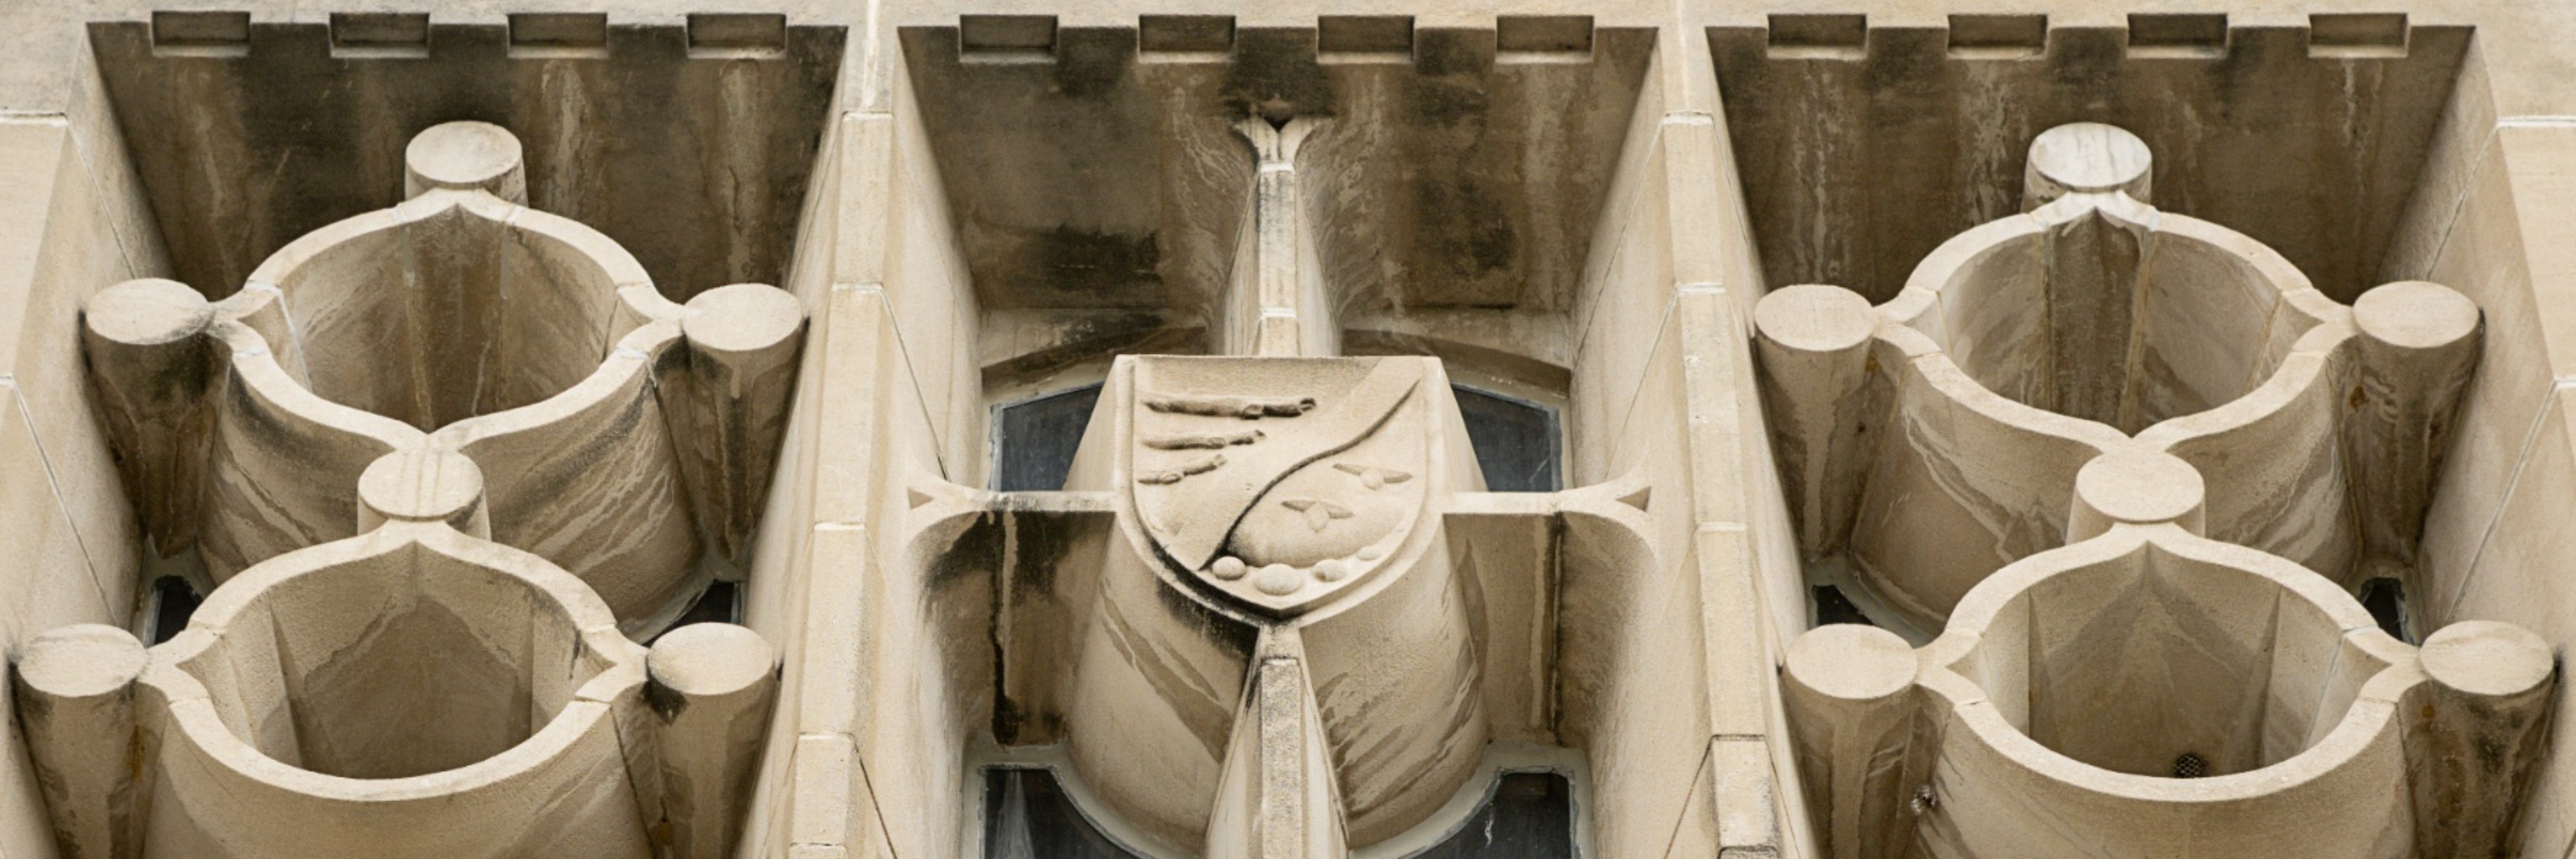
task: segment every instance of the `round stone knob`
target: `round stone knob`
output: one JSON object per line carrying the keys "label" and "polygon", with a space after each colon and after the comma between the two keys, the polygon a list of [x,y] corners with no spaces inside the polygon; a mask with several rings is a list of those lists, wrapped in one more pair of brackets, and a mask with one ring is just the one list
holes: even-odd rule
{"label": "round stone knob", "polygon": [[207,328],[213,317],[212,307],[200,293],[184,284],[166,279],[149,278],[125,281],[109,287],[89,297],[83,309],[83,320],[92,337],[120,345],[143,346],[166,344],[196,336]]}
{"label": "round stone knob", "polygon": [[482,190],[515,204],[526,205],[526,195],[521,144],[513,134],[499,126],[484,122],[460,121],[436,125],[415,136],[406,147],[406,198],[415,197],[434,189]]}
{"label": "round stone knob", "polygon": [[777,652],[767,641],[751,629],[731,623],[697,623],[671,630],[655,640],[647,655],[647,671],[652,680],[664,688],[691,698],[723,697],[755,689],[777,669]]}
{"label": "round stone knob", "polygon": [[1254,585],[1260,592],[1274,596],[1283,596],[1291,594],[1302,588],[1305,583],[1305,577],[1296,568],[1283,564],[1272,564],[1263,568],[1254,580]]}
{"label": "round stone knob", "polygon": [[2550,645],[2534,633],[2504,622],[2474,620],[2454,623],[2436,631],[2424,641],[2419,650],[2420,664],[2426,675],[2439,684],[2464,693],[2486,697],[2512,697],[2543,687],[2555,667]]}
{"label": "round stone knob", "polygon": [[1829,698],[1850,701],[1880,701],[1904,692],[1915,679],[1918,661],[1914,651],[1902,638],[1887,630],[1861,624],[1833,624],[1810,629],[1793,641],[1785,659],[1785,671],[1798,687]]}
{"label": "round stone knob", "polygon": [[2161,452],[2124,450],[2097,457],[2080,468],[2076,476],[2073,510],[2070,516],[2068,540],[2073,542],[2101,534],[2116,524],[2153,524],[2173,522],[2196,534],[2205,530],[2205,482],[2199,471],[2180,458]]}
{"label": "round stone knob", "polygon": [[1867,343],[1876,325],[1876,311],[1863,296],[1848,289],[1831,285],[1798,284],[1771,291],[1757,302],[1753,316],[1757,332],[1769,342],[1800,352],[1837,353],[1855,349]]}
{"label": "round stone knob", "polygon": [[728,285],[700,292],[685,304],[690,313],[682,322],[682,331],[693,347],[709,352],[736,355],[758,353],[786,343],[798,332],[803,320],[802,308],[795,296],[771,285],[746,283]]}
{"label": "round stone knob", "polygon": [[478,467],[462,453],[414,448],[387,454],[372,462],[359,477],[358,492],[363,512],[361,528],[371,530],[387,521],[444,522],[461,531],[480,536],[488,535],[488,524],[483,515],[484,482]]}
{"label": "round stone knob", "polygon": [[2151,188],[2152,156],[2144,141],[2125,129],[2105,124],[2087,122],[2056,126],[2038,136],[2030,146],[2025,177],[2025,209],[2032,209],[2070,193],[2108,193],[2121,190],[2140,202],[2149,202]]}
{"label": "round stone knob", "polygon": [[2421,281],[2404,281],[2385,284],[2365,292],[2353,303],[2354,325],[2370,340],[2383,346],[2412,351],[2438,350],[2464,342],[2477,332],[2481,312],[2475,303],[2459,292],[2441,284]]}
{"label": "round stone knob", "polygon": [[82,700],[114,695],[139,678],[149,658],[143,644],[126,630],[101,624],[80,624],[53,629],[36,636],[29,644],[17,667],[18,680],[27,688],[53,700]]}

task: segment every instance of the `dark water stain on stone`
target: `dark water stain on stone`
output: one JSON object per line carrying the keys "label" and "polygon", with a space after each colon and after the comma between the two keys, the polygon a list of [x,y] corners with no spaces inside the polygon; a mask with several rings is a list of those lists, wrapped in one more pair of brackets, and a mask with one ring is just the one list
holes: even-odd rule
{"label": "dark water stain on stone", "polygon": [[1129,79],[1136,45],[1131,30],[1104,28],[1071,28],[1059,31],[1052,71],[1054,90],[1068,98],[1106,103]]}
{"label": "dark water stain on stone", "polygon": [[1221,90],[1225,107],[1233,117],[1261,117],[1276,123],[1297,116],[1332,115],[1336,92],[1316,60],[1313,30],[1250,28],[1238,31],[1235,56]]}
{"label": "dark water stain on stone", "polygon": [[1089,294],[1115,293],[1139,283],[1159,283],[1160,248],[1157,234],[1150,232],[1140,236],[1088,231],[1061,226],[1029,236],[1028,255],[1035,263],[1036,275],[1044,279],[1049,290]]}

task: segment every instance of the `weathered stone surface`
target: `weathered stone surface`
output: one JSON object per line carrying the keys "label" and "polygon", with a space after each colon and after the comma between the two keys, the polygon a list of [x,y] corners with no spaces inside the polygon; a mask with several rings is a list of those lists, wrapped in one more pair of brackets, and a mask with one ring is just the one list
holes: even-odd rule
{"label": "weathered stone surface", "polygon": [[[2564,47],[2576,9],[2452,0],[2300,8],[1914,7],[1502,0],[1444,8],[1204,7],[759,0],[718,11],[641,0],[544,9],[254,1],[232,11],[21,3],[0,9],[1,526],[20,563],[0,568],[0,647],[20,669],[0,701],[0,855],[1048,856],[1044,815],[1080,817],[1091,851],[1158,856],[2380,856],[2545,854],[2576,834],[2576,745],[2548,739],[2575,616],[2562,581],[2576,466],[2564,403],[2570,142]],[[126,704],[65,695],[60,638],[141,666]],[[1003,453],[1050,458],[1043,492],[991,492]],[[1522,481],[1478,485],[1503,422]],[[1010,410],[1038,399],[1100,407],[1031,423]]]}
{"label": "weathered stone surface", "polygon": [[540,553],[593,583],[631,631],[665,626],[705,584],[699,545],[731,558],[751,531],[781,436],[804,325],[796,298],[768,285],[740,284],[703,293],[686,307],[664,300],[634,257],[604,235],[493,193],[523,195],[517,139],[489,123],[450,123],[422,132],[406,150],[414,196],[399,206],[346,219],[292,242],[253,272],[248,286],[216,305],[169,281],[131,281],[92,298],[86,345],[126,481],[160,500],[146,518],[167,555],[195,546],[216,582],[277,553],[362,532],[388,519],[435,519]]}
{"label": "weathered stone surface", "polygon": [[[2277,253],[2223,226],[2157,211],[2128,194],[2146,174],[2144,143],[2115,127],[2088,125],[2051,130],[2034,143],[2033,170],[2070,178],[2033,185],[2030,211],[1970,229],[1934,250],[1895,299],[1872,309],[1819,285],[1781,289],[1757,304],[1756,325],[1780,466],[1789,472],[1807,556],[1846,555],[1878,597],[1920,630],[1938,628],[1956,601],[1989,572],[2024,556],[2101,533],[2111,522],[2179,521],[2187,530],[2281,554],[2353,586],[2368,570],[2409,563],[2438,469],[2437,441],[2447,436],[2479,344],[2478,308],[2449,287],[2419,282],[2391,284],[2367,293],[2366,312],[2331,303]],[[1848,333],[1865,327],[1876,350],[1862,364]],[[1874,451],[1857,442],[1867,427],[1880,427]]]}

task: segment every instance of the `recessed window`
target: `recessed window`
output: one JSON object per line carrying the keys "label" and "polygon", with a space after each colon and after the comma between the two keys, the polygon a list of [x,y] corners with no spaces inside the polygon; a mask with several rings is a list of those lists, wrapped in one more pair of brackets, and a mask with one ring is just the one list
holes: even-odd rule
{"label": "recessed window", "polygon": [[2373,616],[2382,630],[2392,637],[2401,641],[2412,642],[2416,640],[2409,636],[2409,628],[2403,585],[2399,578],[2379,577],[2365,581],[2357,597]]}
{"label": "recessed window", "polygon": [[1049,770],[996,768],[986,770],[984,855],[989,859],[1136,859],[1136,855],[1114,844],[1083,817]]}
{"label": "recessed window", "polygon": [[667,627],[665,632],[696,623],[741,623],[741,587],[736,582],[717,580],[711,582],[692,605]]}
{"label": "recessed window", "polygon": [[1500,780],[1489,803],[1446,841],[1412,859],[1570,859],[1575,856],[1572,790],[1566,778],[1553,772],[1506,773]]}
{"label": "recessed window", "polygon": [[[1556,410],[1532,402],[1460,386],[1452,387],[1489,491],[1550,492],[1561,489],[1559,427]],[[998,406],[994,421],[995,469],[994,488],[1001,491],[1056,491],[1062,488],[1102,390],[1097,384]]]}
{"label": "recessed window", "polygon": [[[985,771],[983,855],[989,859],[1137,859],[1137,855],[1112,842],[1082,814],[1049,769],[993,768]],[[1409,859],[1572,859],[1575,855],[1573,794],[1568,779],[1555,773],[1527,772],[1502,775],[1489,802],[1446,840]]]}
{"label": "recessed window", "polygon": [[186,628],[194,612],[202,602],[202,598],[186,580],[177,576],[164,576],[152,581],[150,595],[154,602],[150,615],[151,619],[146,639],[153,644],[163,643]]}
{"label": "recessed window", "polygon": [[996,450],[994,488],[1001,491],[1061,491],[1103,388],[1095,384],[996,407],[994,442]]}
{"label": "recessed window", "polygon": [[1561,490],[1558,418],[1555,410],[1539,404],[1461,386],[1452,387],[1489,491],[1506,492],[1551,492]]}
{"label": "recessed window", "polygon": [[1835,585],[1818,585],[1812,588],[1814,616],[1814,625],[1850,624],[1873,625],[1864,612]]}

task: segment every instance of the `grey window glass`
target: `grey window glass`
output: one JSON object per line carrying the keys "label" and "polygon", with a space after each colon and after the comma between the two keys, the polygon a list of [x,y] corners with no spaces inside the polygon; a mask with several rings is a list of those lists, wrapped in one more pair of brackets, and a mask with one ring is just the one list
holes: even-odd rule
{"label": "grey window glass", "polygon": [[1452,387],[1489,491],[1550,492],[1561,489],[1558,421],[1554,409],[1461,386]]}
{"label": "grey window glass", "polygon": [[[1455,385],[1455,395],[1489,490],[1546,492],[1561,489],[1558,419],[1554,410],[1528,402]],[[1051,491],[1061,489],[1101,391],[1097,384],[1015,403],[997,409],[995,489],[1006,491]]]}
{"label": "grey window glass", "polygon": [[1575,854],[1573,840],[1573,807],[1570,786],[1564,777],[1551,773],[1512,773],[1502,776],[1489,803],[1448,839],[1413,859],[1571,859]]}
{"label": "grey window glass", "polygon": [[1102,388],[1094,384],[1008,405],[998,409],[995,436],[997,447],[995,489],[1003,491],[1056,491],[1062,488]]}
{"label": "grey window glass", "polygon": [[[984,854],[989,859],[1138,859],[1107,839],[1082,816],[1049,770],[996,768],[986,770]],[[1490,801],[1451,837],[1413,859],[1570,859],[1574,856],[1571,787],[1563,777],[1552,773],[1510,773],[1502,777]]]}
{"label": "grey window glass", "polygon": [[1100,834],[1087,819],[1083,818],[1050,771],[1042,769],[997,769],[986,769],[984,854],[989,859],[1138,859]]}

